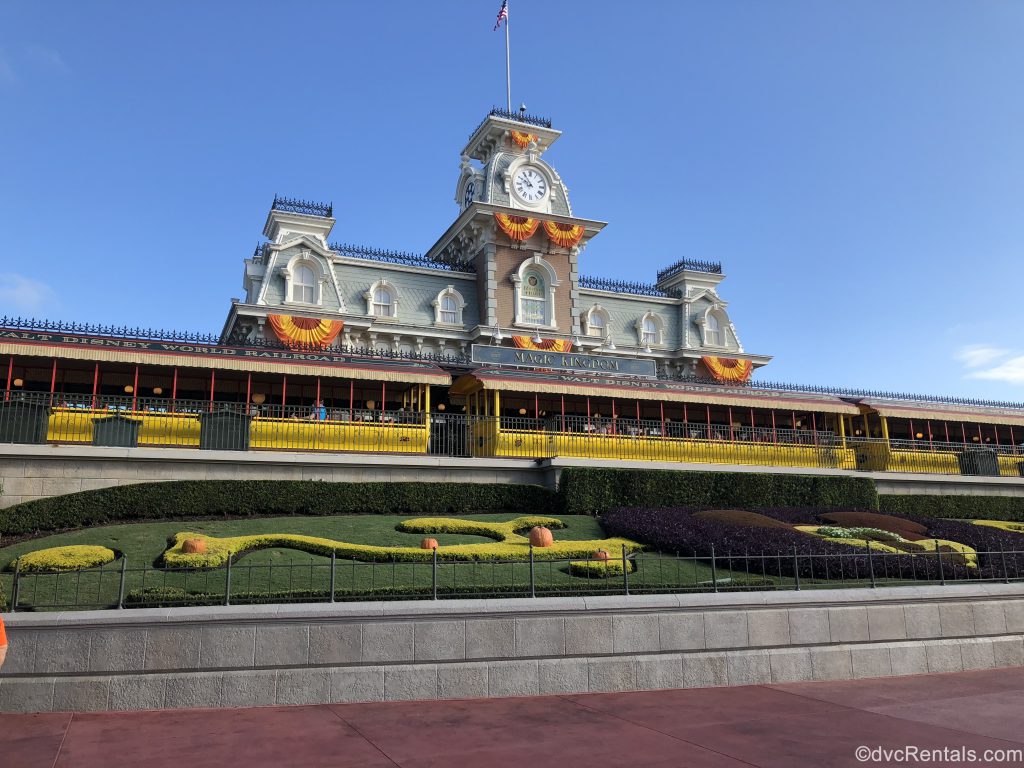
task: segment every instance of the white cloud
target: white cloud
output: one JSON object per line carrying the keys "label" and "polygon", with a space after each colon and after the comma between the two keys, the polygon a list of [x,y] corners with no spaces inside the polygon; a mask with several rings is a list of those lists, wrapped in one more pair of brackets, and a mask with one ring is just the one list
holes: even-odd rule
{"label": "white cloud", "polygon": [[961,348],[955,355],[956,359],[963,363],[967,368],[977,368],[988,365],[1011,353],[1008,350],[980,345],[972,345]]}
{"label": "white cloud", "polygon": [[990,369],[971,372],[969,378],[1001,381],[1013,384],[1024,384],[1024,355],[1013,357]]}
{"label": "white cloud", "polygon": [[0,315],[23,314],[37,314],[55,303],[56,296],[52,288],[45,283],[14,273],[0,273]]}

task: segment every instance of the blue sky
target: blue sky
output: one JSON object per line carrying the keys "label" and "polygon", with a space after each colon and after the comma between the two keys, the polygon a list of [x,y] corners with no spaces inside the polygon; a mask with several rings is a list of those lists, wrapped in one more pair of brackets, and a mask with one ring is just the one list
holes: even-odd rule
{"label": "blue sky", "polygon": [[[747,351],[775,355],[761,379],[1024,400],[1023,302],[1024,192],[1024,3],[1007,0],[864,0],[860,2],[721,0],[622,3],[511,0],[513,101],[551,118],[564,135],[547,156],[568,184],[577,214],[610,222],[581,257],[586,274],[650,281],[658,269],[682,257],[722,260],[728,277],[721,290]],[[437,2],[117,3],[7,2],[0,9],[0,221],[3,232],[0,313],[218,332],[275,193],[335,203],[335,240],[421,252],[451,223],[460,148],[490,106],[505,102],[503,34],[492,32],[498,0],[445,0]]]}

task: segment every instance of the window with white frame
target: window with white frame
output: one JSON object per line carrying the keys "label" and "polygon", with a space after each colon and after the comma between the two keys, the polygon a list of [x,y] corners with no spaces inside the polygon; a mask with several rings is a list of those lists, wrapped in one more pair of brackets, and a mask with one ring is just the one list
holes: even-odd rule
{"label": "window with white frame", "polygon": [[658,344],[658,329],[654,320],[650,317],[644,317],[642,324],[642,336],[641,341],[646,345]]}
{"label": "window with white frame", "polygon": [[297,264],[292,271],[291,290],[291,300],[295,302],[307,303],[311,304],[316,302],[316,275],[314,271],[310,266],[303,264]]}
{"label": "window with white frame", "polygon": [[466,303],[462,296],[453,286],[449,284],[432,302],[435,312],[435,323],[441,325],[463,325],[462,313]]}
{"label": "window with white frame", "polygon": [[600,305],[596,305],[589,310],[585,317],[585,335],[603,338],[607,338],[608,328],[608,318],[607,313]]}
{"label": "window with white frame", "polygon": [[726,345],[726,322],[719,312],[712,310],[706,313],[704,325],[704,342],[706,346],[711,346],[722,347]]}
{"label": "window with white frame", "polygon": [[664,326],[663,319],[653,312],[648,312],[636,322],[635,327],[639,343],[645,347],[649,347],[663,344]]}
{"label": "window with white frame", "polygon": [[548,294],[545,279],[539,270],[530,269],[525,272],[520,291],[521,312],[522,322],[528,324],[547,325],[547,306]]}
{"label": "window with white frame", "polygon": [[378,286],[373,290],[372,299],[372,310],[371,314],[377,317],[394,317],[394,298],[390,290],[386,287],[382,286]]}

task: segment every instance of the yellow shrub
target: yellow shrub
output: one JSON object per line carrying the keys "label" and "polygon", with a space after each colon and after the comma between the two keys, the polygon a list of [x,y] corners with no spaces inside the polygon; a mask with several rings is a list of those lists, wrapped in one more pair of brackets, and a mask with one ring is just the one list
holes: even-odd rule
{"label": "yellow shrub", "polygon": [[1024,533],[1024,524],[1006,521],[988,520],[972,520],[971,522],[976,525],[993,527],[1016,533]]}
{"label": "yellow shrub", "polygon": [[[433,556],[432,551],[414,547],[361,545],[319,537],[290,534],[265,534],[219,538],[191,532],[181,532],[175,535],[173,545],[162,555],[165,565],[172,567],[216,567],[226,564],[229,555],[275,547],[291,548],[326,556],[333,552],[340,558],[368,561],[393,559],[402,562],[430,562]],[[496,539],[493,543],[463,544],[439,547],[436,554],[441,561],[523,560],[529,557],[529,539],[514,532],[540,525],[551,527],[564,527],[564,523],[554,518],[525,516],[503,523],[493,523],[447,518],[419,518],[403,522],[397,526],[399,530],[418,533],[453,533],[483,535]],[[623,548],[628,553],[641,549],[641,545],[627,539],[611,538],[602,540],[557,541],[550,547],[533,549],[535,559],[587,558],[599,548],[608,551],[611,558],[621,558]],[[182,553],[181,548],[184,539],[201,539],[206,542],[207,552],[202,554]]]}
{"label": "yellow shrub", "polygon": [[76,545],[44,549],[25,554],[10,564],[12,569],[17,564],[21,571],[55,571],[78,570],[99,566],[113,561],[116,556],[114,551],[106,547],[85,545]]}
{"label": "yellow shrub", "polygon": [[977,567],[977,555],[974,549],[958,542],[940,539],[924,539],[917,541],[904,541],[892,543],[870,540],[866,542],[863,540],[824,536],[816,532],[821,526],[799,525],[794,528],[827,541],[857,547],[863,550],[866,544],[873,551],[886,553],[920,555],[927,554],[934,554],[937,548],[942,556],[960,562],[970,568]]}

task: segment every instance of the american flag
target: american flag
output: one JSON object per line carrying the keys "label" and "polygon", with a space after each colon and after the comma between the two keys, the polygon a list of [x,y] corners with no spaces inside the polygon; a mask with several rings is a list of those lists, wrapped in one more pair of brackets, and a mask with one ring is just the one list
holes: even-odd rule
{"label": "american flag", "polygon": [[503,0],[501,8],[497,17],[496,23],[494,27],[494,31],[497,31],[501,25],[502,21],[507,22],[508,17],[507,0]]}

